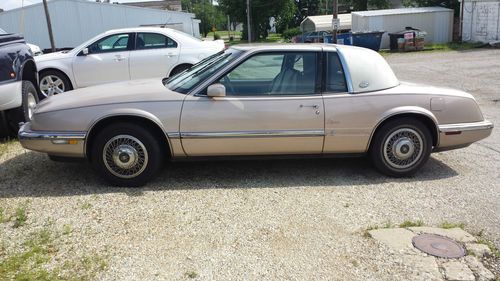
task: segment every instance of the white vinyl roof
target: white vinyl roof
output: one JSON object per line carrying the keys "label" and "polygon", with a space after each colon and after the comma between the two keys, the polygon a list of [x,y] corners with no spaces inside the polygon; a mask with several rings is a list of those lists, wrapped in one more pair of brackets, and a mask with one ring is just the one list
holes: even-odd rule
{"label": "white vinyl roof", "polygon": [[363,11],[353,12],[351,13],[360,16],[364,17],[375,16],[393,15],[408,14],[429,13],[438,12],[451,12],[454,10],[441,7],[420,7],[418,8],[407,8],[389,9],[377,10]]}
{"label": "white vinyl roof", "polygon": [[[333,15],[321,15],[319,16],[309,16],[304,19],[301,23],[300,27],[301,27],[302,32],[319,31],[327,31],[332,30],[332,23]],[[339,30],[347,30],[351,29],[351,13],[347,14],[337,14],[340,21],[340,25]]]}

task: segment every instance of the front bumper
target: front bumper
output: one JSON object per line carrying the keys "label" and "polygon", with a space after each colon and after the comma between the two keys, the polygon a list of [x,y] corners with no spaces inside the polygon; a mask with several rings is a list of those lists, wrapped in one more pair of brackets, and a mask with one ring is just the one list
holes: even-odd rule
{"label": "front bumper", "polygon": [[0,85],[0,111],[16,108],[21,106],[22,102],[22,81],[16,81],[14,82],[10,82],[4,83]]}
{"label": "front bumper", "polygon": [[58,132],[36,131],[32,131],[30,123],[29,122],[22,125],[18,134],[19,141],[24,148],[56,156],[71,157],[85,157],[85,148],[86,132]]}
{"label": "front bumper", "polygon": [[468,123],[451,124],[439,125],[439,144],[435,151],[441,151],[464,147],[468,146],[473,143],[489,136],[491,133],[494,126],[493,123],[485,119],[484,121]]}

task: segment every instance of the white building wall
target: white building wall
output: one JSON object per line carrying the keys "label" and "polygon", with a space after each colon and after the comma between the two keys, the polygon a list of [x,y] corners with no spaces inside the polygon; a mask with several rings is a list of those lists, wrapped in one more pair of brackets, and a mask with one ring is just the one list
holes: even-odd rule
{"label": "white building wall", "polygon": [[[181,25],[183,31],[196,37],[200,37],[199,28],[194,27],[200,22],[195,19],[193,14],[180,12],[151,9],[121,5],[91,2],[84,0],[53,0],[48,2],[55,42],[57,48],[74,47],[98,34],[111,29],[133,27],[151,24],[172,24]],[[0,26],[8,32],[23,34],[28,42],[38,45],[43,49],[50,48],[50,44],[43,7],[40,3],[22,8],[0,13]]]}
{"label": "white building wall", "polygon": [[381,48],[389,48],[390,40],[388,34],[400,31],[405,29],[405,27],[411,27],[427,31],[426,42],[433,43],[444,43],[452,41],[453,31],[453,10],[449,9],[442,9],[444,11],[432,12],[393,14],[362,16],[353,11],[352,16],[352,32],[373,31],[386,31],[382,37]]}
{"label": "white building wall", "polygon": [[500,0],[495,1],[464,1],[463,25],[462,32],[462,41],[471,41],[488,42],[500,40]]}

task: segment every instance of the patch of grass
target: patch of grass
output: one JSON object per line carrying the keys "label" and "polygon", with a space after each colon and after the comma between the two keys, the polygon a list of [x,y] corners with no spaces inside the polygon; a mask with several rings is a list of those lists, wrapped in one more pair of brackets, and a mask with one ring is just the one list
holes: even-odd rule
{"label": "patch of grass", "polygon": [[189,271],[184,274],[189,278],[193,279],[198,277],[198,273],[194,271]]}
{"label": "patch of grass", "polygon": [[58,251],[56,238],[59,236],[47,227],[42,230],[29,234],[27,239],[23,241],[21,249],[12,253],[0,252],[0,280],[47,281],[78,280],[87,281],[94,280],[98,273],[104,270],[108,267],[106,259],[98,255],[90,255],[65,261],[64,264],[60,264],[58,259],[54,258]]}
{"label": "patch of grass", "polygon": [[14,219],[14,223],[13,227],[16,228],[23,226],[24,226],[28,218],[26,210],[26,206],[18,206],[20,207],[16,208]]}
{"label": "patch of grass", "polygon": [[63,235],[68,235],[73,231],[71,225],[67,224],[66,223],[63,227]]}
{"label": "patch of grass", "polygon": [[496,258],[500,258],[500,249],[498,249],[494,243],[488,240],[483,237],[479,236],[477,239],[477,243],[486,245],[487,246],[490,248],[492,255],[496,257]]}
{"label": "patch of grass", "polygon": [[444,229],[459,228],[464,229],[465,225],[464,223],[452,223],[447,221],[443,221],[439,226],[439,227]]}
{"label": "patch of grass", "polygon": [[87,210],[91,208],[92,208],[92,204],[88,202],[87,202],[81,205],[81,207],[82,210]]}
{"label": "patch of grass", "polygon": [[408,220],[406,220],[400,224],[399,226],[400,228],[417,227],[425,225],[423,224],[425,223],[421,220],[414,221]]}
{"label": "patch of grass", "polygon": [[5,141],[0,139],[0,157],[1,157],[5,154],[6,154],[9,149],[10,146],[16,142],[15,140],[9,140]]}
{"label": "patch of grass", "polygon": [[6,222],[6,219],[4,213],[4,208],[2,207],[0,207],[0,223],[2,223]]}

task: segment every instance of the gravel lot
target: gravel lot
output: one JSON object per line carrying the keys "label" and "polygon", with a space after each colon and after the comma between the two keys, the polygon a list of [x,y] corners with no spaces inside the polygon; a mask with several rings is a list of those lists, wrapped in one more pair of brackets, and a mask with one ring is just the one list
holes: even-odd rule
{"label": "gravel lot", "polygon": [[[422,276],[408,268],[387,249],[380,247],[371,239],[363,236],[364,230],[373,225],[398,224],[406,220],[422,220],[427,225],[438,225],[445,221],[465,224],[465,229],[472,233],[483,232],[484,236],[500,247],[500,129],[495,129],[491,137],[466,149],[434,154],[423,170],[411,179],[395,179],[382,176],[373,170],[366,159],[339,159],[182,163],[171,164],[160,177],[141,189],[112,188],[103,184],[86,164],[78,163],[63,164],[50,161],[45,155],[24,150],[17,143],[3,144],[4,153],[0,155],[0,206],[10,212],[23,203],[27,206],[28,216],[25,226],[13,229],[9,223],[0,224],[0,236],[7,249],[12,248],[23,235],[41,227],[49,220],[56,230],[70,224],[72,230],[56,254],[58,258],[91,252],[101,253],[108,258],[109,267],[99,275],[99,280],[183,280],[192,278],[203,280],[424,280]],[[400,79],[464,89],[475,94],[486,117],[500,125],[500,50],[475,50],[466,52],[391,54],[386,57]]]}

